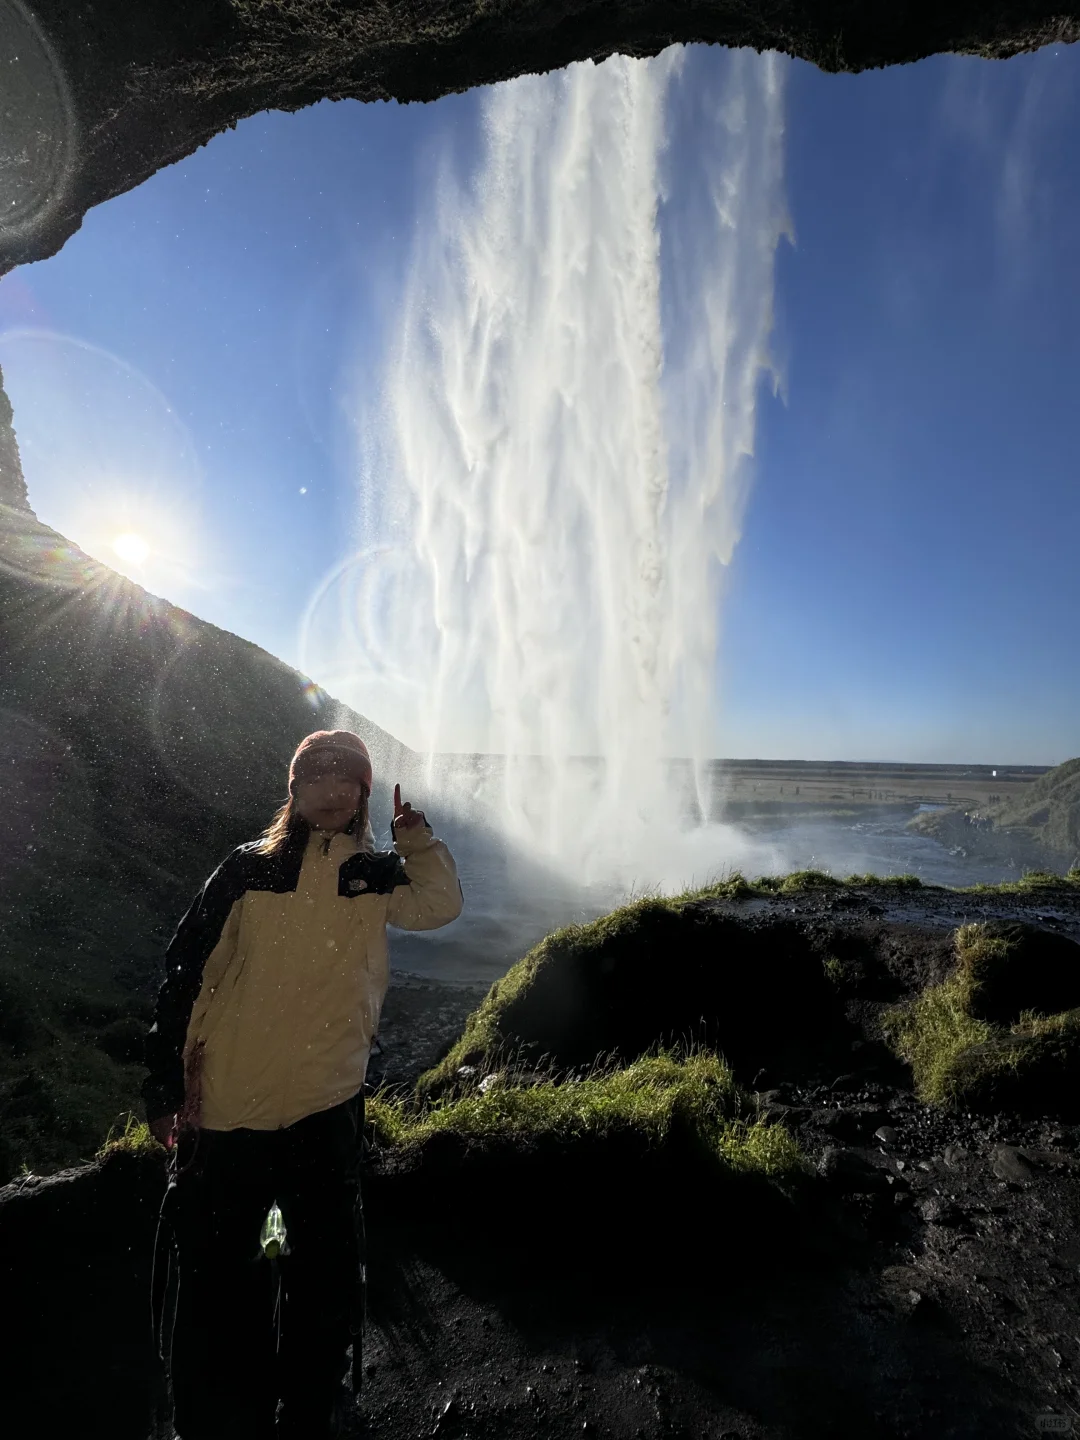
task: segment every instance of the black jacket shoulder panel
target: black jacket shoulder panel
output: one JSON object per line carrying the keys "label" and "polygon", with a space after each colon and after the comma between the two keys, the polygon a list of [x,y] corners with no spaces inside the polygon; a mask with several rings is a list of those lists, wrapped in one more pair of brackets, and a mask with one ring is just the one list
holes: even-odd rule
{"label": "black jacket shoulder panel", "polygon": [[242,878],[244,890],[265,891],[286,893],[297,889],[306,844],[290,841],[278,853],[268,854],[261,850],[259,840],[238,847],[229,858],[236,863],[238,876]]}
{"label": "black jacket shoulder panel", "polygon": [[200,990],[205,963],[220,938],[232,907],[249,888],[250,846],[236,848],[210,876],[179,923],[165,954],[165,977],[159,991],[154,1024],[145,1041],[145,1060],[149,1073],[142,1087],[149,1119],[175,1112],[182,1102],[184,1090],[183,1051],[190,1016]]}

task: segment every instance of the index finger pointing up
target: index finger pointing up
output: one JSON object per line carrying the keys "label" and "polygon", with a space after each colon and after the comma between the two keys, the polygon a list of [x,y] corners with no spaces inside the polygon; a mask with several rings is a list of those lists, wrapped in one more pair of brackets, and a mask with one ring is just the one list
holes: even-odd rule
{"label": "index finger pointing up", "polygon": [[401,789],[400,784],[396,784],[394,791],[394,813],[395,819],[404,813],[401,800]]}

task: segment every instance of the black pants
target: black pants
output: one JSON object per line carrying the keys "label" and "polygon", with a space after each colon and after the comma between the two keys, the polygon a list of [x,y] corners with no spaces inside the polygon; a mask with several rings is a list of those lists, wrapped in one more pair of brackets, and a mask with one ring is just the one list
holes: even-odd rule
{"label": "black pants", "polygon": [[[177,1179],[171,1198],[179,1277],[171,1349],[174,1425],[182,1440],[262,1440],[275,1435],[317,1440],[330,1433],[331,1416],[347,1367],[347,1349],[360,1325],[359,1153],[364,1100],[361,1096],[276,1131],[204,1131],[182,1137],[177,1156]],[[280,1347],[275,1313],[275,1276],[259,1245],[261,1226],[275,1200],[282,1211],[289,1252],[279,1260],[281,1281]],[[279,1397],[283,1404],[276,1432],[274,1419]]]}

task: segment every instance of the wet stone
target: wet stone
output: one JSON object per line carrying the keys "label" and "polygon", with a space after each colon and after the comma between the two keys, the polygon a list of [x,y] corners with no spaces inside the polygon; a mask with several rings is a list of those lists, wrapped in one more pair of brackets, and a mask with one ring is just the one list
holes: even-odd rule
{"label": "wet stone", "polygon": [[1020,1150],[1014,1147],[1001,1145],[992,1150],[991,1165],[993,1173],[998,1179],[1013,1183],[1026,1183],[1034,1177],[1034,1168]]}
{"label": "wet stone", "polygon": [[887,1182],[883,1172],[858,1151],[837,1147],[829,1147],[824,1152],[819,1163],[819,1171],[822,1177],[843,1191],[868,1193],[885,1188]]}
{"label": "wet stone", "polygon": [[961,1223],[964,1217],[959,1208],[948,1198],[938,1195],[932,1195],[920,1202],[917,1209],[925,1223],[952,1226]]}

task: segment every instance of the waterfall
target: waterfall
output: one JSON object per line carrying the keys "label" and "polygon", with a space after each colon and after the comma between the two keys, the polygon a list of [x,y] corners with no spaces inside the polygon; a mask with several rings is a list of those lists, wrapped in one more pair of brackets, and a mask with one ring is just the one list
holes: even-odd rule
{"label": "waterfall", "polygon": [[[671,767],[672,756],[698,763],[716,752],[717,658],[723,575],[737,542],[754,440],[756,399],[769,356],[775,250],[786,225],[782,178],[784,61],[770,54],[671,50],[651,61],[620,57],[498,85],[485,98],[480,160],[464,178],[447,163],[421,227],[387,376],[378,455],[369,448],[366,484],[379,495],[378,534],[351,594],[357,647],[372,673],[350,693],[361,709],[372,684],[382,685],[431,757],[431,783],[467,795],[525,849],[563,863],[581,878],[679,884],[732,860],[733,833],[712,826],[708,857],[686,834],[708,802],[697,795],[696,766]],[[453,760],[448,751],[483,752],[506,760]]]}

